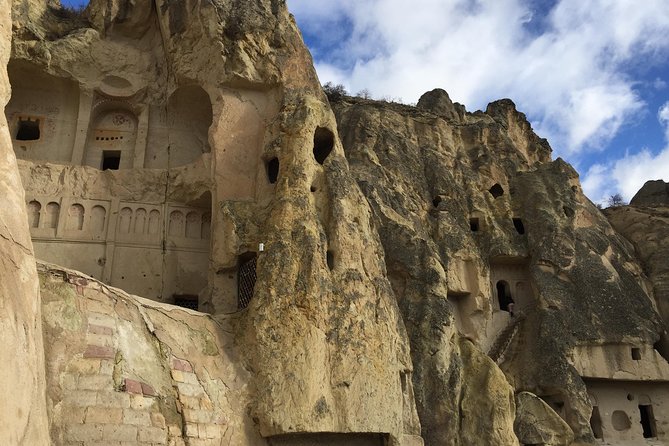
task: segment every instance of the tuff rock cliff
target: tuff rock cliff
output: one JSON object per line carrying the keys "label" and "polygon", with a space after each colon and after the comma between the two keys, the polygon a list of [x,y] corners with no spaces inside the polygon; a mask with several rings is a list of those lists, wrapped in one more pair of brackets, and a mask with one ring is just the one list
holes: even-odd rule
{"label": "tuff rock cliff", "polygon": [[[70,11],[53,2],[17,0],[12,4],[12,32],[9,36],[9,8],[3,9],[2,54],[13,90],[2,129],[3,213],[2,316],[6,353],[6,395],[19,389],[17,398],[3,401],[2,444],[63,445],[139,444],[144,445],[440,445],[595,444],[597,438],[624,445],[664,442],[669,400],[662,268],[648,237],[635,238],[639,228],[607,212],[615,227],[582,193],[576,172],[561,159],[552,160],[549,143],[539,137],[509,99],[470,114],[440,89],[426,93],[415,107],[344,97],[330,103],[321,90],[311,59],[283,0],[93,1],[84,12]],[[40,316],[38,280],[29,234],[39,260]],[[662,203],[647,212],[662,215]]]}

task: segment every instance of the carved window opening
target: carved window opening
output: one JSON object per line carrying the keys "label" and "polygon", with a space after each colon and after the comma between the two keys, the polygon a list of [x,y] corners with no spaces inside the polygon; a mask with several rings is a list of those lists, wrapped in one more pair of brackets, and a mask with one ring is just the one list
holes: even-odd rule
{"label": "carved window opening", "polygon": [[500,310],[510,312],[510,305],[514,304],[514,301],[511,295],[510,287],[507,281],[498,281],[496,285],[498,301]]}
{"label": "carved window opening", "polygon": [[598,406],[593,406],[592,414],[590,420],[590,424],[593,434],[596,439],[603,439],[603,431],[601,417]]}
{"label": "carved window opening", "polygon": [[39,140],[41,135],[40,134],[40,119],[19,118],[18,123],[18,127],[16,136],[16,140],[22,141],[26,141]]}
{"label": "carved window opening", "polygon": [[238,311],[247,308],[253,296],[257,275],[256,277],[257,254],[250,252],[252,253],[246,253],[239,256],[238,277]]}
{"label": "carved window opening", "polygon": [[481,229],[480,228],[479,218],[470,218],[469,223],[471,232],[477,232]]}
{"label": "carved window opening", "polygon": [[523,235],[525,234],[525,229],[521,218],[514,218],[512,219],[514,227],[516,230],[518,234]]}
{"label": "carved window opening", "polygon": [[495,198],[497,198],[503,195],[504,194],[504,190],[500,184],[496,183],[489,189],[489,193]]}
{"label": "carved window opening", "polygon": [[641,360],[641,355],[640,348],[632,348],[631,351],[631,355],[633,360]]}
{"label": "carved window opening", "polygon": [[269,184],[274,184],[277,182],[279,173],[279,161],[276,157],[266,162],[266,167]]}
{"label": "carved window opening", "polygon": [[60,205],[55,202],[49,202],[46,207],[46,227],[49,228],[54,229],[57,227],[59,218],[60,210]]}
{"label": "carved window opening", "polygon": [[173,296],[174,304],[181,307],[191,309],[197,311],[198,309],[198,295],[180,294],[174,294]]}
{"label": "carved window opening", "polygon": [[102,157],[102,161],[101,170],[118,170],[120,165],[121,155],[121,151],[103,151]]}
{"label": "carved window opening", "polygon": [[441,196],[437,196],[433,198],[432,203],[435,208],[438,208],[441,202],[442,202],[442,198]]}
{"label": "carved window opening", "polygon": [[329,129],[322,127],[318,127],[314,134],[314,145],[313,150],[314,156],[317,162],[322,165],[330,154],[334,147],[334,135]]}

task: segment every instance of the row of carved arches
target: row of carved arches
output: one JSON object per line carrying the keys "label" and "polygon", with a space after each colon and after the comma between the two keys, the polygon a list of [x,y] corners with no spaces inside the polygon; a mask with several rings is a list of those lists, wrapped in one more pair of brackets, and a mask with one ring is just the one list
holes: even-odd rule
{"label": "row of carved arches", "polygon": [[[88,222],[86,220],[86,208],[81,204],[75,203],[70,205],[65,216],[66,219],[64,229],[70,231],[84,231],[95,234],[100,234],[104,233],[106,215],[107,211],[103,206],[97,205],[91,207]],[[31,228],[37,228],[56,229],[60,220],[60,204],[56,202],[48,202],[44,207],[39,200],[31,200],[27,206],[29,224]]]}
{"label": "row of carved arches", "polygon": [[192,239],[209,239],[211,232],[211,214],[208,212],[200,213],[202,212],[192,211],[185,213],[179,210],[175,210],[170,213],[169,227],[168,234],[172,237],[182,237]]}

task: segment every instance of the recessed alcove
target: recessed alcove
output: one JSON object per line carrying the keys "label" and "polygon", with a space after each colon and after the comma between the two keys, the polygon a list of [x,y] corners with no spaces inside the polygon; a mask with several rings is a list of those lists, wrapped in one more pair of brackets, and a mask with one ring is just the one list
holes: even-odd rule
{"label": "recessed alcove", "polygon": [[268,180],[270,184],[274,184],[277,182],[279,173],[279,162],[278,158],[274,157],[266,162],[266,168]]}
{"label": "recessed alcove", "polygon": [[480,230],[480,226],[479,219],[478,217],[473,217],[469,219],[469,224],[471,232],[477,232]]}
{"label": "recessed alcove", "polygon": [[334,135],[332,131],[324,127],[317,127],[314,133],[314,141],[313,152],[315,160],[322,165],[330,154],[334,147]]}
{"label": "recessed alcove", "polygon": [[7,67],[12,93],[11,98],[4,110],[13,140],[14,149],[18,158],[39,161],[67,164],[71,163],[73,149],[77,132],[77,125],[80,101],[80,93],[78,83],[66,78],[57,77],[47,73],[42,67],[23,60],[11,59]]}
{"label": "recessed alcove", "polygon": [[521,218],[514,217],[512,220],[514,227],[516,231],[519,235],[524,235],[525,233],[525,228],[523,222]]}

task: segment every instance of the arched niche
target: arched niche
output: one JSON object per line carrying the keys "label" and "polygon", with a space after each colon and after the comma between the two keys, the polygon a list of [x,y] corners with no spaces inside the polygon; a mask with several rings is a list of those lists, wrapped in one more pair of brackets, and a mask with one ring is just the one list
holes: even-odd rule
{"label": "arched niche", "polygon": [[92,112],[93,118],[90,125],[85,149],[84,164],[93,167],[103,170],[111,169],[112,170],[133,168],[134,154],[138,123],[136,113],[128,103],[118,100],[102,100],[96,104]]}
{"label": "arched niche", "polygon": [[144,166],[148,168],[170,168],[184,165],[194,162],[203,154],[211,151],[208,139],[209,129],[212,123],[212,105],[209,95],[200,86],[194,85],[180,87],[174,91],[169,98],[166,107],[152,108],[149,118],[149,129],[147,147]]}
{"label": "arched niche", "polygon": [[50,75],[40,67],[25,61],[11,60],[8,65],[8,71],[12,92],[11,99],[5,109],[14,149],[18,158],[23,159],[66,164],[70,164],[75,140],[79,108],[79,88],[77,83],[71,80]]}

